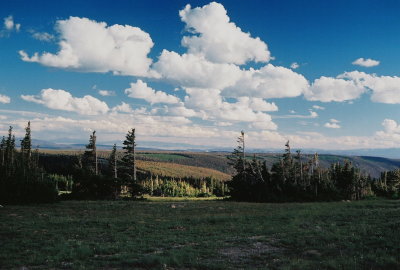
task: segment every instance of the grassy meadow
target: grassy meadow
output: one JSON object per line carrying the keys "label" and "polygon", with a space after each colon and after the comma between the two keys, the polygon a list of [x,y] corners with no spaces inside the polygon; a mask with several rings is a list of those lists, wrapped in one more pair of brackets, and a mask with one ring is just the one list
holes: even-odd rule
{"label": "grassy meadow", "polygon": [[64,201],[50,205],[8,206],[0,207],[0,269],[7,269],[400,269],[400,202],[389,200],[368,200],[352,202],[307,203],[265,204],[202,200],[155,200],[151,199],[144,201]]}

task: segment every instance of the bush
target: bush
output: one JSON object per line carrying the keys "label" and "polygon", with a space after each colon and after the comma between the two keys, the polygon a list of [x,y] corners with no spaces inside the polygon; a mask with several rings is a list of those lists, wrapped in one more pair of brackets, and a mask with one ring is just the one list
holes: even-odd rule
{"label": "bush", "polygon": [[15,176],[6,177],[0,180],[0,202],[3,204],[10,204],[33,203],[47,203],[56,202],[58,195],[58,190],[57,190],[54,182],[45,175],[41,176],[32,176],[22,177],[18,175],[13,175]]}
{"label": "bush", "polygon": [[118,179],[108,177],[103,175],[95,175],[83,172],[82,172],[74,177],[74,184],[72,190],[72,197],[76,199],[88,199],[92,200],[105,199],[114,199],[120,194],[121,188],[121,180],[117,178]]}

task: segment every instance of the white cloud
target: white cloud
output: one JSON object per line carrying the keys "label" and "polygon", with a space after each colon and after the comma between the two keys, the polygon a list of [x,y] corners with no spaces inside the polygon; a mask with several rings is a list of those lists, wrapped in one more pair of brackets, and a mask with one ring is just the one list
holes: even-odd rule
{"label": "white cloud", "polygon": [[355,83],[354,81],[350,80],[345,80],[340,78],[336,78],[326,77],[322,76],[314,81],[310,88],[305,93],[306,99],[313,101],[330,102],[334,101],[339,102],[355,99],[360,97],[365,91],[364,87]]}
{"label": "white cloud", "polygon": [[297,62],[293,62],[290,66],[291,69],[296,69],[300,67],[300,66]]}
{"label": "white cloud", "polygon": [[0,37],[8,36],[10,33],[14,31],[19,32],[21,27],[21,24],[17,23],[14,22],[14,19],[12,15],[8,16],[3,19],[4,21],[2,29],[0,29]]}
{"label": "white cloud", "polygon": [[275,104],[266,102],[261,99],[257,99],[245,97],[238,98],[236,102],[232,103],[224,101],[221,95],[221,91],[218,89],[186,88],[185,90],[188,95],[185,99],[184,105],[188,108],[199,112],[203,119],[205,119],[220,122],[233,122],[231,121],[240,122],[244,122],[251,123],[251,126],[255,128],[276,130],[277,128],[276,124],[272,121],[271,116],[260,110],[278,110]]}
{"label": "white cloud", "polygon": [[55,38],[55,36],[50,34],[46,32],[33,32],[32,35],[32,37],[38,40],[48,42],[53,41]]}
{"label": "white cloud", "polygon": [[32,62],[37,62],[43,65],[48,66],[62,68],[66,68],[89,72],[100,72],[102,73],[111,71],[115,74],[123,75],[146,76],[153,76],[149,70],[152,60],[146,56],[154,45],[149,34],[136,27],[119,25],[107,26],[106,22],[97,22],[86,18],[70,17],[69,19],[56,21],[56,29],[60,35],[60,39],[59,43],[60,49],[56,54],[45,52],[41,54],[35,53],[31,57],[24,51],[19,52],[23,61]]}
{"label": "white cloud", "polygon": [[376,136],[378,137],[380,141],[390,144],[391,144],[391,147],[398,147],[398,146],[400,142],[400,126],[395,120],[389,119],[384,119],[383,123],[382,121],[382,127],[383,125],[384,129],[385,130],[376,132]]}
{"label": "white cloud", "polygon": [[98,90],[98,93],[102,96],[114,96],[116,95],[115,91],[105,90]]}
{"label": "white cloud", "polygon": [[340,77],[352,80],[356,83],[372,91],[371,100],[375,102],[385,103],[390,104],[400,104],[400,77],[396,76],[378,76],[375,74],[369,74],[362,72],[356,71],[351,72],[346,72],[338,76]]}
{"label": "white cloud", "polygon": [[335,119],[330,119],[330,121],[324,124],[324,127],[328,128],[337,129],[341,128],[340,124],[339,126],[340,121]]}
{"label": "white cloud", "polygon": [[14,23],[13,16],[9,15],[11,16],[9,16],[5,18],[4,19],[4,25],[5,29],[10,31],[14,29]]}
{"label": "white cloud", "polygon": [[0,103],[6,104],[11,102],[11,98],[5,95],[0,94]]}
{"label": "white cloud", "polygon": [[116,106],[112,108],[112,111],[117,112],[129,113],[133,113],[134,111],[129,104],[128,104],[124,102],[120,103],[122,104]]}
{"label": "white cloud", "polygon": [[25,95],[21,95],[21,98],[26,101],[41,104],[51,109],[59,110],[70,111],[76,112],[83,115],[91,115],[104,114],[108,112],[109,108],[106,103],[95,98],[89,95],[85,95],[83,98],[74,97],[68,92],[64,90],[57,90],[49,88],[50,89],[43,89],[39,96]]}
{"label": "white cloud", "polygon": [[14,29],[17,33],[20,30],[21,24],[17,23],[15,23],[12,15],[8,16],[9,17],[4,18],[4,29],[8,31],[14,31]]}
{"label": "white cloud", "polygon": [[248,70],[242,72],[242,75],[236,84],[223,91],[225,95],[233,97],[244,96],[249,96],[261,98],[276,98],[295,97],[304,93],[309,87],[308,81],[301,75],[289,69],[271,64],[267,64],[266,66],[256,69],[251,68]]}
{"label": "white cloud", "polygon": [[369,67],[378,66],[380,63],[381,62],[376,60],[370,59],[359,58],[352,62],[353,65],[358,65],[364,67]]}
{"label": "white cloud", "polygon": [[194,117],[201,116],[201,113],[199,113],[192,109],[189,109],[185,107],[183,102],[179,102],[177,105],[173,106],[166,106],[166,104],[163,108],[163,111],[167,114],[177,116],[190,117]]}
{"label": "white cloud", "polygon": [[294,114],[297,113],[293,110],[288,111],[292,114],[288,115],[277,115],[273,118],[282,119],[298,118],[305,119],[310,119],[317,118],[319,116],[317,112],[310,110],[308,115]]}
{"label": "white cloud", "polygon": [[213,2],[202,7],[193,8],[188,4],[184,9],[179,12],[182,21],[186,23],[186,30],[192,34],[182,38],[182,45],[188,48],[189,54],[200,54],[210,61],[220,63],[225,63],[244,64],[248,61],[267,62],[270,60],[270,53],[265,43],[258,38],[252,38],[249,33],[244,32],[232,22],[231,22],[223,5]]}
{"label": "white cloud", "polygon": [[215,124],[216,126],[225,127],[231,126],[234,125],[230,122],[216,122]]}
{"label": "white cloud", "polygon": [[313,105],[312,108],[314,108],[316,110],[323,110],[326,108],[318,105]]}
{"label": "white cloud", "polygon": [[142,81],[143,80],[137,80],[136,84],[135,82],[130,84],[130,88],[126,89],[125,90],[125,95],[126,93],[129,97],[134,98],[143,99],[152,104],[157,103],[161,103],[174,104],[179,103],[180,99],[174,96],[161,91],[156,91],[147,85],[147,83]]}
{"label": "white cloud", "polygon": [[213,63],[198,55],[188,54],[179,55],[178,53],[165,50],[163,50],[158,61],[154,65],[154,69],[164,78],[173,83],[177,84],[182,87],[214,88],[222,89],[223,88],[234,85],[242,73],[238,66],[231,64],[225,64]]}

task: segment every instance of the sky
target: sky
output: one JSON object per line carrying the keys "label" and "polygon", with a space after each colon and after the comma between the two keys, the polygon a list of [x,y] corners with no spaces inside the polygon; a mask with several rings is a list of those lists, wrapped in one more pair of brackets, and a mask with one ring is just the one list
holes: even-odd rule
{"label": "sky", "polygon": [[136,128],[138,146],[149,147],[153,145],[178,148],[234,147],[242,129],[246,135],[246,143],[250,148],[281,149],[288,139],[295,148],[347,149],[399,147],[400,143],[400,13],[400,1],[313,1],[295,1],[233,0],[216,2],[171,0],[167,1],[30,1],[0,1],[0,135],[6,135],[9,125],[13,126],[17,136],[22,136],[27,122],[31,121],[33,138],[60,143],[86,143],[92,131],[96,130],[98,142],[105,144],[121,144],[128,130]]}

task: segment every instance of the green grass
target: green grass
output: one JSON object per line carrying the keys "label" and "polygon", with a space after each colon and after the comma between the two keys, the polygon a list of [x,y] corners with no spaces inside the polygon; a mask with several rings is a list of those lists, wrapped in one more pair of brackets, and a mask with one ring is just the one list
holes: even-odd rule
{"label": "green grass", "polygon": [[24,266],[30,269],[400,269],[400,201],[372,200],[355,202],[265,204],[215,201],[66,201],[50,205],[6,206],[0,209],[0,269],[19,269]]}

